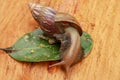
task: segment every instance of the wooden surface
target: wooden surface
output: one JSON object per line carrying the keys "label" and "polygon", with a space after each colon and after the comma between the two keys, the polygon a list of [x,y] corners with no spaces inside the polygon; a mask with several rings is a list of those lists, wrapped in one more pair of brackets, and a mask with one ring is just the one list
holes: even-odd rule
{"label": "wooden surface", "polygon": [[[70,79],[71,80],[120,80],[120,0],[0,0],[0,47],[4,48],[10,46],[15,43],[16,40],[24,34],[29,32],[37,28],[37,24],[32,17],[28,7],[28,3],[30,2],[34,2],[39,3],[43,5],[47,5],[53,8],[58,11],[68,13],[76,17],[76,18],[82,27],[83,30],[89,33],[92,37],[94,41],[94,45],[90,55],[81,62],[76,65],[72,68]],[[63,71],[59,67],[55,67],[50,69],[48,69],[48,65],[52,63],[45,62],[41,63],[30,63],[20,62],[16,61],[10,57],[2,51],[0,51],[0,80],[64,80],[65,76]]]}

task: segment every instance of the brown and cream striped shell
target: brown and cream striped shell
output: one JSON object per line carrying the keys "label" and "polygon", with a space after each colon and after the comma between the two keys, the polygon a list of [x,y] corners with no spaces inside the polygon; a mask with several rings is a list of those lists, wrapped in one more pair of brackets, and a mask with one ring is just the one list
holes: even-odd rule
{"label": "brown and cream striped shell", "polygon": [[41,4],[29,3],[29,6],[32,14],[34,18],[38,23],[43,31],[47,34],[52,36],[53,34],[58,33],[64,33],[64,28],[67,27],[73,27],[78,30],[79,34],[82,35],[82,30],[79,24],[76,19],[72,16],[68,14],[56,12],[55,10],[49,7],[40,5]]}

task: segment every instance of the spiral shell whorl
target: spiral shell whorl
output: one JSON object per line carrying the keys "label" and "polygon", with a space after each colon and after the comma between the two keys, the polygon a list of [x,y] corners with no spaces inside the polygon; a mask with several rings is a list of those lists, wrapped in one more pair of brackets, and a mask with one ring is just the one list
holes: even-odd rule
{"label": "spiral shell whorl", "polygon": [[55,20],[56,11],[53,9],[49,7],[43,6],[39,5],[41,4],[29,3],[29,6],[32,14],[34,18],[38,23],[39,24],[40,24],[41,29],[46,33],[50,35],[54,34],[55,33],[56,33],[60,31],[54,26]]}
{"label": "spiral shell whorl", "polygon": [[78,30],[78,31],[81,37],[82,33],[82,29],[76,19],[72,16],[68,14],[57,12],[53,9],[49,7],[40,5],[41,4],[29,3],[29,6],[32,14],[34,18],[38,23],[40,26],[40,27],[43,31],[45,33],[50,36],[53,36],[53,34],[57,34],[59,33],[63,34],[66,27],[71,27],[69,26],[73,27]]}

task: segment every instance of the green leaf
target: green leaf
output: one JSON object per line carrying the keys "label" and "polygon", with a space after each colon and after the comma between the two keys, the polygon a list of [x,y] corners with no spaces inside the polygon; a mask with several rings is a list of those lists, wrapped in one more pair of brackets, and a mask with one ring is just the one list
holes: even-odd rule
{"label": "green leaf", "polygon": [[[7,51],[5,52],[10,53],[9,55],[16,60],[21,61],[30,62],[34,62],[47,61],[60,60],[59,51],[60,45],[59,43],[53,44],[52,45],[47,42],[49,41],[39,38],[39,35],[41,35],[44,33],[39,29],[35,30],[34,31],[24,35],[25,36],[23,36],[18,40],[17,41],[13,46],[2,50]],[[91,50],[92,48],[92,42],[93,42],[89,34],[85,32],[84,32],[82,36],[81,37],[81,45],[85,55],[83,56],[86,57]]]}
{"label": "green leaf", "polygon": [[47,40],[46,40],[39,38],[39,35],[41,35],[44,33],[39,29],[36,30],[30,33],[26,34],[17,41],[12,47],[18,51],[15,51],[9,54],[10,56],[19,61],[34,62],[46,61],[59,60],[60,58],[58,54],[59,54],[58,50],[59,51],[60,44],[58,44],[50,45]]}
{"label": "green leaf", "polygon": [[93,41],[89,34],[87,32],[83,32],[82,36],[81,37],[81,46],[84,52],[84,57],[86,57],[90,52],[93,46]]}

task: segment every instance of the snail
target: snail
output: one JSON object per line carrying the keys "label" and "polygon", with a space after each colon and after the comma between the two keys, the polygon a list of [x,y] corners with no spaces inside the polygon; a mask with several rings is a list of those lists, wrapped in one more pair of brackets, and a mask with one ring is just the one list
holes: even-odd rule
{"label": "snail", "polygon": [[84,55],[82,49],[80,45],[81,44],[80,41],[80,36],[81,36],[83,32],[79,24],[76,19],[72,16],[68,14],[64,13],[62,13],[58,12],[51,8],[46,6],[41,6],[43,5],[33,3],[29,3],[29,7],[32,15],[35,20],[39,25],[41,29],[41,30],[46,34],[40,37],[48,40],[49,40],[50,45],[51,44],[55,44],[53,43],[59,42],[61,43],[60,52],[61,61],[52,65],[48,66],[51,67],[60,65],[65,69],[67,78],[69,77],[70,67],[82,60],[82,59]]}

